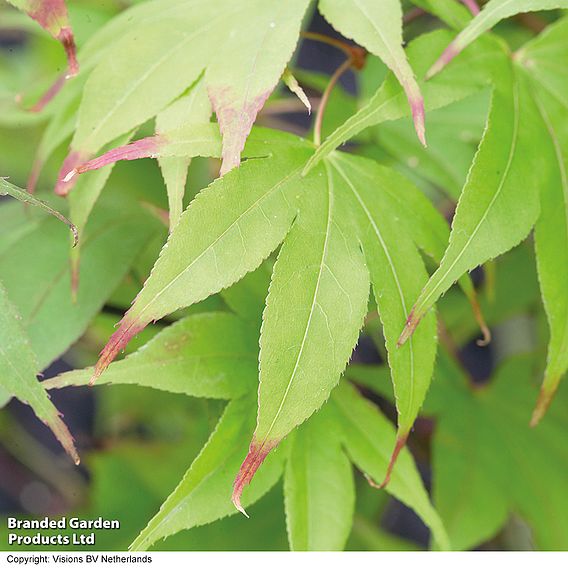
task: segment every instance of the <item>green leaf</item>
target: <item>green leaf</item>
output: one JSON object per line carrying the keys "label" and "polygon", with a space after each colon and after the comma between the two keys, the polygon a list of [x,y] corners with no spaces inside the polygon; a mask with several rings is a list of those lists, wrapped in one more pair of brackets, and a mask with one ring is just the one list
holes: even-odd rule
{"label": "green leaf", "polygon": [[455,0],[411,0],[413,4],[434,15],[451,27],[460,30],[468,23],[471,18],[467,9]]}
{"label": "green leaf", "polygon": [[352,226],[341,212],[346,210],[341,188],[336,186],[336,179],[327,164],[303,180],[304,194],[300,203],[300,212],[282,247],[275,265],[264,312],[260,343],[260,376],[258,421],[248,455],[242,466],[235,484],[233,499],[238,509],[241,491],[250,481],[266,455],[291,431],[305,420],[325,402],[345,367],[357,340],[366,310],[369,286],[368,273]]}
{"label": "green leaf", "polygon": [[260,328],[265,301],[269,286],[272,267],[268,267],[265,262],[256,270],[247,274],[244,278],[229,288],[222,290],[221,295],[226,304],[241,318]]}
{"label": "green leaf", "polygon": [[390,207],[390,201],[384,194],[397,191],[400,181],[393,173],[371,161],[338,153],[329,158],[335,170],[334,179],[339,191],[349,195],[352,201],[351,206],[357,218],[358,236],[362,244],[372,283],[383,328],[398,410],[399,443],[403,444],[422,404],[431,379],[436,350],[436,322],[434,313],[430,315],[420,336],[413,338],[413,343],[398,349],[396,342],[405,323],[408,310],[427,280],[427,274],[419,253],[411,238],[405,231],[404,222],[399,222],[396,214],[404,212]]}
{"label": "green leaf", "polygon": [[47,425],[77,465],[80,461],[73,442],[73,438],[61,418],[59,413],[50,400],[44,388],[36,379],[37,365],[34,354],[21,322],[21,317],[14,306],[10,301],[4,288],[0,283],[0,386],[3,395],[14,396],[24,403],[30,405],[37,417]]}
{"label": "green leaf", "polygon": [[[402,223],[402,230],[406,232],[421,250],[439,264],[447,247],[450,233],[448,225],[441,213],[435,208],[429,200],[417,187],[410,183],[402,176],[393,179],[393,174],[389,171],[389,178],[397,183],[388,182],[382,185],[384,196],[389,202],[388,206],[394,214]],[[472,280],[466,273],[459,280],[459,284],[470,303],[473,314],[484,336],[484,341],[489,342],[491,335],[483,316]]]}
{"label": "green leaf", "polygon": [[388,155],[394,158],[393,166],[411,179],[424,186],[423,180],[428,182],[427,189],[433,186],[437,194],[440,189],[455,202],[457,200],[464,184],[478,143],[482,136],[486,121],[489,102],[489,93],[484,91],[447,106],[428,113],[428,148],[422,147],[416,139],[414,132],[406,120],[402,119],[395,121],[382,123],[371,130],[372,141],[387,151]]}
{"label": "green leaf", "polygon": [[441,71],[447,64],[485,32],[504,19],[520,13],[561,8],[568,8],[568,0],[490,0],[483,7],[481,11],[457,37],[453,40],[440,57],[429,70],[427,76],[431,77]]}
{"label": "green leaf", "polygon": [[257,267],[282,241],[294,218],[298,177],[305,152],[295,150],[277,157],[251,160],[230,174],[216,181],[198,195],[182,215],[164,247],[158,260],[143,289],[102,352],[93,377],[99,375],[127,343],[152,320],[156,320],[182,307],[189,306],[229,286]]}
{"label": "green leaf", "polygon": [[[395,433],[391,424],[377,409],[373,404],[360,396],[352,386],[342,383],[334,392],[332,400],[340,417],[343,433],[343,444],[348,454],[357,467],[376,482],[380,482],[386,474],[395,437]],[[385,490],[414,510],[431,530],[435,541],[441,549],[449,549],[449,543],[447,534],[440,518],[432,506],[409,451],[404,448],[400,454],[398,465],[393,472],[391,481]]]}
{"label": "green leaf", "polygon": [[[435,389],[439,401],[437,426],[434,438],[434,500],[448,530],[452,544],[456,549],[471,549],[492,537],[504,523],[509,512],[517,512],[530,524],[537,546],[544,550],[563,550],[567,547],[568,520],[565,514],[568,500],[564,474],[568,460],[565,437],[568,426],[564,409],[559,406],[551,409],[538,428],[530,428],[527,421],[535,396],[531,375],[532,361],[525,356],[507,361],[501,366],[492,382],[480,391],[468,388],[465,378],[453,367],[439,376]],[[566,391],[558,393],[566,405]]]}
{"label": "green leaf", "polygon": [[73,246],[77,245],[78,237],[78,232],[75,226],[69,220],[56,210],[51,207],[45,202],[38,199],[26,191],[12,184],[5,178],[0,177],[0,196],[8,195],[18,200],[23,203],[30,204],[42,209],[67,225],[70,229],[73,235]]}
{"label": "green leaf", "polygon": [[[427,82],[419,83],[424,96],[426,110],[431,111],[467,97],[487,85],[490,76],[487,66],[488,62],[492,64],[503,59],[504,53],[501,45],[491,38],[486,41],[479,42],[459,58],[453,66],[448,69],[448,73]],[[404,95],[395,77],[390,74],[370,101],[326,139],[305,167],[304,174],[308,173],[317,163],[336,148],[368,127],[407,116],[408,108]],[[423,35],[411,42],[407,50],[408,58],[418,77],[422,77],[427,68],[448,40],[448,32],[442,30]]]}
{"label": "green leaf", "polygon": [[[210,312],[187,317],[169,326],[152,339],[138,351],[122,360],[112,364],[97,384],[135,384],[176,393],[209,398],[232,399],[253,390],[257,380],[258,352],[257,338],[253,330],[231,314]],[[87,385],[93,370],[89,369],[69,371],[43,384],[48,389]],[[222,343],[217,342],[222,335]]]}
{"label": "green leaf", "polygon": [[[439,267],[422,291],[409,316],[407,324],[399,342],[404,343],[437,299],[450,288],[455,281],[468,271],[512,248],[528,235],[535,222],[539,212],[538,188],[545,163],[542,156],[536,155],[532,152],[535,143],[546,135],[536,107],[528,91],[525,78],[509,65],[502,67],[500,80],[494,90],[487,127],[458,204],[452,227],[449,244]],[[534,155],[534,159],[527,160],[526,155]]]}
{"label": "green leaf", "polygon": [[[208,122],[212,112],[203,78],[191,88],[189,92],[175,101],[156,117],[156,129],[159,134],[165,134],[169,131],[178,129],[183,126]],[[191,161],[191,157],[184,156],[180,157],[164,157],[158,159],[168,193],[170,230],[176,225],[183,210],[183,200],[187,176],[187,171]]]}
{"label": "green leaf", "polygon": [[287,524],[290,549],[294,551],[338,551],[343,550],[351,529],[354,508],[355,494],[352,467],[341,446],[341,427],[337,419],[337,414],[332,406],[326,405],[318,414],[314,416],[295,433],[285,469],[284,488]]}
{"label": "green leaf", "polygon": [[319,10],[332,26],[344,36],[353,40],[364,47],[370,52],[380,57],[394,74],[404,90],[410,106],[417,135],[422,144],[426,145],[424,117],[424,101],[412,69],[407,59],[403,47],[402,20],[402,8],[399,0],[384,0],[380,3],[370,0],[320,0],[318,6]]}
{"label": "green leaf", "polygon": [[[235,400],[229,403],[214,432],[177,487],[162,506],[159,511],[131,545],[131,551],[146,550],[155,542],[182,530],[202,525],[236,513],[230,502],[231,485],[243,455],[246,451],[246,444],[254,427],[254,401],[249,398]],[[282,473],[285,451],[279,451],[271,456],[258,476],[257,481],[245,497],[246,503],[252,504],[265,494],[278,480]]]}
{"label": "green leaf", "polygon": [[60,224],[52,218],[37,215],[33,210],[26,211],[20,204],[4,204],[0,209],[0,274],[10,297],[19,310],[23,318],[22,322],[38,360],[38,368],[42,370],[63,353],[82,335],[88,324],[123,278],[139,253],[155,233],[157,227],[150,217],[134,207],[127,213],[115,204],[100,207],[94,216],[82,242],[83,275],[75,304],[71,298],[68,235],[62,234]]}
{"label": "green leaf", "polygon": [[550,336],[547,365],[543,385],[531,423],[535,426],[542,417],[552,400],[559,383],[568,368],[568,299],[566,293],[568,285],[568,130],[565,125],[565,116],[568,109],[568,74],[565,68],[568,58],[565,39],[568,28],[568,17],[547,28],[546,32],[522,49],[519,60],[533,80],[533,96],[549,136],[549,145],[541,145],[540,152],[547,155],[547,170],[543,172],[540,196],[541,214],[535,226],[535,245],[541,293],[550,328]]}
{"label": "green leaf", "polygon": [[292,0],[284,5],[274,0],[258,0],[233,3],[229,6],[222,0],[201,0],[197,2],[173,4],[160,18],[148,21],[144,18],[113,43],[113,48],[107,51],[87,80],[71,150],[62,167],[57,192],[67,194],[72,184],[63,181],[69,171],[116,137],[129,131],[156,115],[194,83],[203,72],[209,96],[223,134],[223,174],[239,164],[241,151],[258,112],[276,85],[296,45],[303,16],[309,0]]}

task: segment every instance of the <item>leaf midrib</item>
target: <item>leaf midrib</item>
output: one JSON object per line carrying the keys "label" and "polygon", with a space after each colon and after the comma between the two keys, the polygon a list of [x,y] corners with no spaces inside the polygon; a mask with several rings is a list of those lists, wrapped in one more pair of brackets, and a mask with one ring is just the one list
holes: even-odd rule
{"label": "leaf midrib", "polygon": [[325,268],[332,222],[333,198],[333,190],[332,181],[326,166],[326,172],[328,192],[328,208],[324,244],[322,248],[322,254],[311,305],[302,340],[296,359],[295,365],[290,377],[287,387],[282,397],[281,402],[271,424],[263,438],[261,445],[262,448],[268,439],[280,415],[293,383],[302,357],[315,309],[318,304],[317,300],[324,268]]}

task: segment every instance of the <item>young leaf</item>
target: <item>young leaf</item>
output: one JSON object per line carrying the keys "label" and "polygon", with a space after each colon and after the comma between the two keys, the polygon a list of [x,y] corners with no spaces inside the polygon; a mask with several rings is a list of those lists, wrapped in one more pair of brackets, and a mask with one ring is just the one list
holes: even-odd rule
{"label": "young leaf", "polygon": [[[179,98],[156,117],[156,130],[158,134],[165,134],[169,131],[191,124],[205,123],[209,121],[212,111],[203,79],[200,79],[187,94]],[[166,185],[168,196],[170,230],[176,225],[183,210],[183,201],[188,170],[192,157],[181,156],[183,157],[163,157],[158,160]]]}
{"label": "young leaf", "polygon": [[469,24],[449,45],[427,73],[427,77],[431,77],[439,72],[453,59],[481,35],[502,20],[519,13],[560,8],[568,8],[568,0],[490,0],[481,11]]}
{"label": "young leaf", "polygon": [[396,191],[398,178],[393,178],[392,173],[371,161],[338,153],[329,158],[334,170],[334,182],[340,192],[350,196],[352,208],[357,219],[358,235],[362,245],[368,267],[383,328],[398,410],[398,433],[396,449],[393,455],[393,465],[397,453],[404,444],[423,401],[431,380],[436,350],[436,322],[434,313],[430,314],[421,335],[402,348],[397,348],[398,331],[403,328],[408,310],[427,280],[427,274],[421,258],[412,240],[404,230],[404,224],[397,221],[396,210],[389,208],[389,200],[384,197],[386,186],[390,186],[390,191]]}
{"label": "young leaf", "polygon": [[399,0],[384,0],[379,3],[372,0],[320,0],[318,7],[320,11],[333,27],[344,36],[353,40],[364,47],[370,52],[381,58],[387,66],[391,69],[404,90],[411,110],[417,135],[422,144],[426,146],[424,115],[424,101],[412,69],[407,59],[403,48],[402,21],[402,8]]}
{"label": "young leaf", "polygon": [[533,155],[534,142],[542,139],[544,130],[533,101],[527,89],[526,80],[508,65],[504,65],[494,91],[486,130],[459,201],[452,227],[449,244],[440,266],[421,293],[410,314],[398,344],[403,344],[413,332],[421,319],[441,295],[459,278],[466,272],[508,250],[525,238],[533,226],[539,211],[538,188],[541,176],[542,157],[536,156],[530,160],[525,159],[527,155]]}
{"label": "young leaf", "polygon": [[215,182],[199,194],[182,215],[179,222],[170,236],[148,280],[103,351],[92,378],[98,377],[128,341],[151,321],[204,299],[239,280],[248,272],[255,269],[281,242],[289,228],[296,211],[295,207],[298,179],[305,152],[296,150],[273,158],[251,160],[234,172]]}
{"label": "young leaf", "polygon": [[8,195],[18,200],[23,203],[30,204],[40,208],[64,223],[70,228],[73,236],[73,246],[76,246],[78,239],[78,233],[77,229],[67,218],[43,201],[36,198],[26,191],[8,182],[6,178],[0,177],[0,196]]}
{"label": "young leaf", "polygon": [[275,265],[264,312],[260,343],[260,377],[258,421],[248,454],[235,481],[233,501],[241,511],[240,495],[268,453],[290,432],[310,416],[325,402],[345,367],[357,340],[366,310],[369,287],[368,273],[352,226],[342,213],[345,206],[333,176],[326,164],[304,180],[304,192],[300,205],[300,212],[282,247]]}
{"label": "young leaf", "polygon": [[[460,550],[474,548],[494,535],[504,523],[508,513],[514,511],[528,522],[537,545],[543,550],[564,550],[567,543],[568,519],[565,513],[568,502],[564,471],[568,462],[565,435],[568,424],[562,407],[552,407],[538,429],[530,429],[526,418],[532,408],[535,392],[531,378],[532,362],[527,356],[506,361],[486,388],[479,390],[469,388],[465,379],[453,366],[439,376],[434,388],[438,402],[436,410],[438,417],[433,446],[434,456],[434,501],[447,527],[453,547]],[[566,391],[558,393],[566,405]]]}
{"label": "young leaf", "polygon": [[352,467],[341,446],[341,428],[335,408],[327,405],[296,432],[292,440],[284,476],[284,489],[288,535],[291,551],[338,551],[343,550],[351,529],[353,518],[355,495]]}
{"label": "young leaf", "polygon": [[[231,401],[227,406],[224,413],[207,443],[193,463],[178,486],[161,507],[159,511],[131,545],[130,550],[135,551],[146,550],[155,542],[182,530],[202,525],[236,513],[230,502],[231,484],[242,456],[246,451],[246,443],[254,426],[254,401],[247,397]],[[284,452],[280,451],[273,454],[267,461],[254,486],[245,498],[248,505],[252,504],[265,494],[277,481],[282,473]]]}
{"label": "young leaf", "polygon": [[312,114],[311,113],[312,108],[309,99],[295,77],[287,67],[282,76],[283,81],[291,92],[295,94],[298,98],[304,105],[308,111],[308,114]]}
{"label": "young leaf", "polygon": [[[152,339],[138,351],[111,365],[98,384],[134,384],[187,395],[211,398],[229,399],[241,396],[253,389],[257,378],[258,345],[256,336],[253,330],[231,314],[210,312],[188,317],[169,326]],[[87,385],[92,375],[92,368],[73,370],[42,383],[48,389]],[[223,343],[217,342],[222,335]]]}
{"label": "young leaf", "polygon": [[[356,466],[376,482],[380,482],[385,477],[395,436],[394,430],[391,424],[377,409],[374,405],[364,398],[349,384],[343,382],[334,392],[332,400],[340,417],[343,434],[343,444],[347,453]],[[385,490],[415,511],[430,529],[437,544],[443,550],[449,549],[448,537],[439,515],[432,506],[419,474],[409,451],[405,447],[400,454],[398,466],[393,472],[391,481]]]}
{"label": "young leaf", "polygon": [[[67,194],[73,183],[62,181],[77,164],[84,161],[113,139],[153,117],[194,83],[205,70],[204,80],[223,135],[223,174],[239,164],[241,151],[257,114],[282,74],[296,44],[302,19],[309,0],[294,0],[285,4],[272,0],[240,1],[227,6],[223,0],[200,0],[192,3],[179,3],[155,21],[145,21],[117,41],[99,62],[87,81],[79,113],[78,124],[69,155],[62,166],[56,191],[61,194]],[[218,49],[210,49],[213,43]]]}
{"label": "young leaf", "polygon": [[37,417],[50,428],[65,450],[69,454],[76,464],[79,464],[79,457],[74,446],[73,439],[56,408],[51,402],[47,393],[36,377],[37,371],[37,365],[33,351],[27,338],[21,322],[21,317],[14,306],[10,301],[4,288],[0,283],[0,387],[5,394],[16,397],[22,402],[30,405]]}

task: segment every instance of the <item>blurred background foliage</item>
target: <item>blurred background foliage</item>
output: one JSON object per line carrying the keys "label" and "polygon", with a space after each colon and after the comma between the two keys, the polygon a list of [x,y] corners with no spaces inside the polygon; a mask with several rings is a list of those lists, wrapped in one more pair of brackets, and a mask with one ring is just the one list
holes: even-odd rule
{"label": "blurred background foliage", "polygon": [[[27,516],[57,515],[119,518],[122,530],[98,532],[97,550],[126,549],[168,496],[207,439],[223,409],[222,402],[202,400],[130,386],[54,390],[52,397],[75,437],[84,463],[76,469],[44,426],[35,419],[30,409],[14,400],[0,414],[0,514]],[[0,275],[9,288],[36,298],[35,316],[49,319],[48,333],[73,336],[73,325],[91,321],[81,339],[43,372],[46,379],[66,370],[92,365],[116,323],[138,291],[168,234],[158,212],[167,209],[166,191],[156,162],[149,160],[117,164],[88,224],[86,238],[94,241],[82,278],[91,281],[104,306],[98,314],[98,299],[81,314],[67,317],[56,304],[49,310],[49,297],[68,293],[68,236],[57,222],[4,199],[0,206]],[[479,331],[466,298],[457,290],[451,290],[440,303],[444,351],[425,410],[408,442],[428,486],[438,489],[432,467],[443,460],[444,443],[453,456],[452,444],[466,445],[482,434],[484,414],[469,440],[434,440],[442,428],[432,416],[440,410],[446,377],[462,373],[472,399],[491,382],[498,364],[515,354],[531,353],[515,365],[539,371],[544,367],[547,327],[540,301],[532,249],[524,244],[474,274],[484,313],[493,332],[493,342],[484,348],[477,345]],[[415,182],[450,219],[484,126],[489,100],[485,92],[428,115],[429,149],[420,147],[409,119],[391,122],[369,129],[350,144],[352,150],[394,167]],[[24,188],[47,120],[57,101],[39,115],[25,111],[65,67],[64,53],[57,44],[29,18],[0,2],[0,173]],[[236,515],[213,524],[183,532],[155,546],[159,550],[279,550],[288,549],[281,482],[250,509],[251,519]],[[348,548],[359,550],[413,550],[427,547],[428,531],[411,511],[384,493],[373,489],[358,475],[356,513]],[[379,321],[370,314],[347,375],[394,420],[391,388],[382,363],[385,356]],[[332,95],[325,117],[323,136],[335,129],[372,95],[387,73],[380,60],[370,57],[361,73],[348,73]],[[330,46],[303,39],[292,70],[316,107],[329,74],[342,62],[342,54]],[[513,506],[488,517],[485,542],[463,542],[464,546],[485,549],[531,549],[535,536]],[[71,19],[79,46],[108,20],[133,2],[125,0],[77,0],[69,2]],[[260,114],[258,123],[310,136],[310,121],[299,101],[280,87]],[[551,14],[532,14],[500,24],[496,31],[515,47],[523,44],[545,26]],[[38,195],[65,212],[66,203],[50,192],[68,145],[64,139],[39,177]],[[196,158],[191,164],[185,203],[218,174],[219,162]],[[407,5],[406,40],[441,25],[439,21]],[[476,483],[467,475],[480,465],[465,459],[445,468],[445,478],[455,472],[456,496]],[[216,296],[182,313],[230,309],[221,297]],[[159,322],[139,335],[127,348],[131,352],[147,341],[164,324]],[[316,14],[309,29],[334,37],[338,35]],[[536,392],[539,374],[528,372],[523,380]],[[6,546],[4,519],[0,524],[0,546]],[[153,124],[147,124],[139,134],[151,134]],[[506,476],[509,462],[502,461],[502,473]],[[521,427],[527,428],[530,404]],[[498,447],[496,470],[501,464]],[[51,361],[49,352],[39,357]]]}

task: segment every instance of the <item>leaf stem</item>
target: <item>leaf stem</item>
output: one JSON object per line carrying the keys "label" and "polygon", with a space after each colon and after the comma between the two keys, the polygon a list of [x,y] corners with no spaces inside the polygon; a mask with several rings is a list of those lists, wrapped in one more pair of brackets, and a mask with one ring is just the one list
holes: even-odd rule
{"label": "leaf stem", "polygon": [[353,58],[349,57],[338,67],[331,77],[329,82],[322,96],[321,101],[316,114],[314,126],[314,142],[316,146],[321,146],[321,131],[325,110],[331,93],[341,76],[353,65]]}
{"label": "leaf stem", "polygon": [[306,31],[301,33],[302,37],[306,39],[311,40],[330,45],[337,48],[345,53],[347,57],[351,58],[353,54],[353,47],[345,42],[335,38],[320,33],[314,32]]}

